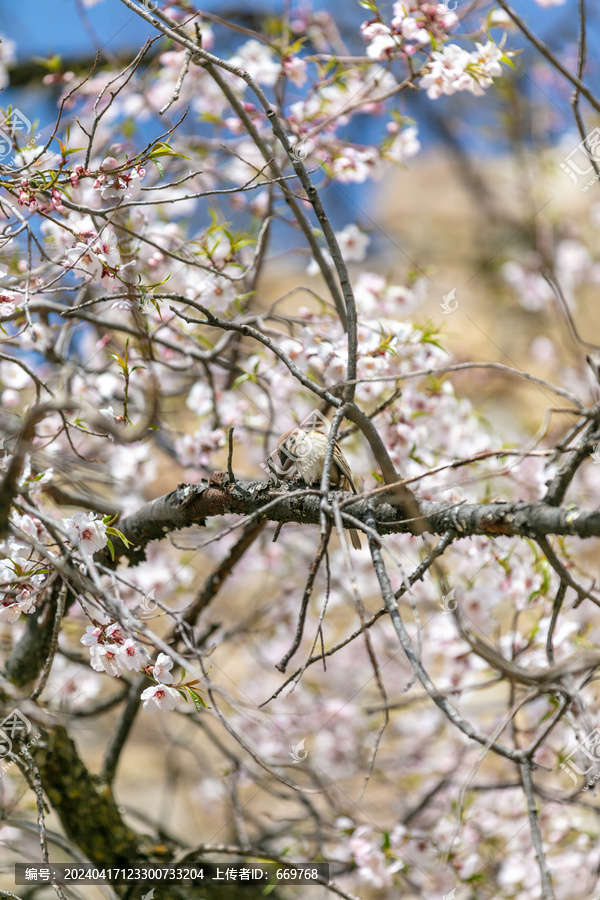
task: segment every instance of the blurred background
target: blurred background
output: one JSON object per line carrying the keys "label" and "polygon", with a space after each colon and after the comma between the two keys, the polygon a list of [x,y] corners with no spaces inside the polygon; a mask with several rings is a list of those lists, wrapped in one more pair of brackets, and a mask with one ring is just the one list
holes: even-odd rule
{"label": "blurred background", "polygon": [[[354,184],[331,183],[324,192],[325,207],[337,229],[354,222],[371,237],[368,268],[400,281],[418,277],[425,279],[426,294],[416,316],[419,325],[430,323],[440,333],[450,361],[490,360],[540,375],[592,397],[596,390],[584,356],[589,351],[574,337],[567,315],[541,273],[549,264],[559,279],[573,323],[588,342],[600,344],[600,184],[583,191],[583,181],[575,185],[560,166],[581,141],[572,119],[571,88],[515,30],[507,30],[506,47],[518,51],[505,75],[480,100],[467,93],[434,102],[422,92],[402,92],[398,106],[418,125],[419,152],[378,181]],[[97,51],[102,62],[128,61],[154,31],[117,0],[104,0],[91,6],[72,0],[1,2],[0,29],[4,38],[15,42],[16,63],[9,67],[10,83],[0,96],[2,108],[13,103],[37,121],[45,138],[57,113],[40,81],[47,71],[41,60],[60,55],[64,68],[87,69]],[[225,780],[232,774],[212,770],[211,736],[199,741],[197,728],[182,722],[175,741],[164,742],[161,720],[140,716],[117,783],[118,794],[139,827],[149,807],[179,837],[220,842],[232,836],[231,818],[207,822],[206,809],[223,801]],[[552,399],[537,387],[494,371],[457,375],[455,386],[508,442],[543,428]],[[578,28],[576,1],[544,8],[531,0],[520,0],[517,11],[572,72],[576,68]],[[270,587],[259,571],[242,592],[234,585],[227,588],[218,614],[224,629],[241,631],[253,621],[248,609],[259,611]],[[318,0],[312,7],[331,13],[350,54],[365,52],[358,28],[366,12],[350,0],[341,3]],[[283,4],[245,1],[243,5],[215,0],[201,8],[260,31],[270,13],[282,12]],[[297,272],[291,272],[289,258],[274,253],[260,292],[265,305],[298,282]],[[587,83],[599,85],[600,7],[589,3]],[[375,118],[356,116],[348,127],[348,137],[365,143],[378,141],[385,133]],[[100,765],[102,754],[97,731],[80,720],[78,738],[92,767]],[[154,496],[170,490],[184,471],[168,459],[153,485]],[[461,31],[471,35],[492,4],[480,4],[475,17],[466,2],[457,4],[458,15],[467,9]],[[343,632],[353,614],[338,608],[332,611],[334,626]],[[264,793],[255,803],[254,815],[268,815],[272,797]],[[280,680],[264,665],[264,699]],[[226,56],[245,38],[229,34],[230,45],[219,43],[218,52]],[[224,217],[243,228],[244,217],[224,205]],[[600,123],[583,105],[586,134]],[[459,304],[449,313],[443,309],[444,297],[452,293]],[[140,124],[140,136],[157,131],[155,121]],[[317,900],[320,888],[293,894]],[[114,727],[116,715],[105,716],[107,734]],[[565,422],[548,422],[550,437]],[[360,700],[366,705],[378,700],[374,691]],[[368,800],[375,808],[384,796],[373,793]],[[10,834],[3,829],[3,842],[10,847]],[[503,29],[493,30],[494,39],[501,41]],[[260,657],[259,644],[248,655]],[[357,778],[347,789],[361,788]],[[193,730],[194,754],[188,748]],[[202,128],[190,119],[187,128]],[[240,655],[240,680],[245,666]]]}

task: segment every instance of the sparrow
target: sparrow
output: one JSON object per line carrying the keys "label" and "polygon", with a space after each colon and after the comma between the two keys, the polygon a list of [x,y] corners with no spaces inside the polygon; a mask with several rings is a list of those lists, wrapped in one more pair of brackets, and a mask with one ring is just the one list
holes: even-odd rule
{"label": "sparrow", "polygon": [[[318,431],[299,428],[283,433],[279,439],[277,446],[279,457],[284,473],[296,471],[308,485],[320,484],[325,460],[328,436]],[[356,494],[357,490],[354,484],[350,467],[339,446],[336,441],[334,447],[330,478],[330,486],[344,490],[350,490]],[[352,546],[356,549],[362,549],[359,533],[354,529],[349,529]]]}

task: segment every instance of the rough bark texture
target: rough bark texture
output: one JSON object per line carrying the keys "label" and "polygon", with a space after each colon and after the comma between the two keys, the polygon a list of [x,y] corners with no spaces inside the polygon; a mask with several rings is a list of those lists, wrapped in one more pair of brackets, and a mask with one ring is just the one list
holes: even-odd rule
{"label": "rough bark texture", "polygon": [[[275,486],[272,482],[230,482],[225,471],[213,474],[211,481],[192,485],[181,484],[172,492],[148,503],[119,523],[118,528],[134,545],[127,549],[120,540],[115,540],[116,559],[126,556],[134,566],[144,558],[144,548],[150,541],[163,539],[170,532],[196,524],[204,527],[207,518],[231,514],[243,516],[258,515],[274,522],[319,525],[321,498],[316,494],[298,494],[298,484],[283,483]],[[342,511],[364,522],[372,506],[379,534],[403,532],[418,534],[425,532],[440,535],[450,532],[461,538],[476,535],[517,535],[534,539],[548,535],[575,535],[581,538],[600,536],[600,511],[553,506],[541,501],[496,502],[485,504],[458,504],[427,501],[419,501],[421,519],[407,518],[402,508],[386,502],[384,493],[369,499],[353,499]],[[103,551],[99,558],[107,565],[112,564],[108,551]],[[336,493],[341,498],[352,499],[355,495]],[[267,510],[260,512],[267,504],[272,504]],[[352,527],[351,523],[345,522],[345,527]]]}
{"label": "rough bark texture", "polygon": [[51,597],[46,601],[40,611],[27,616],[27,621],[23,635],[19,641],[14,645],[6,662],[4,675],[15,685],[22,687],[38,678],[43,666],[47,659],[50,650],[54,620],[56,613],[56,599],[55,594],[59,587],[58,581],[53,588]]}

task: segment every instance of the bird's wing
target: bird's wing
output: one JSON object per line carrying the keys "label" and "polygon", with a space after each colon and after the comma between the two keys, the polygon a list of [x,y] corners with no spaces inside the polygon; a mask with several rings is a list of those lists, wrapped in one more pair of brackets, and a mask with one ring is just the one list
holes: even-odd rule
{"label": "bird's wing", "polygon": [[289,446],[289,440],[294,434],[294,430],[290,430],[281,435],[277,443],[277,448],[279,460],[283,473],[286,474],[287,470],[292,468],[294,461],[292,458],[292,452]]}
{"label": "bird's wing", "polygon": [[346,478],[353,493],[358,493],[353,481],[351,470],[347,461],[338,445],[336,444],[334,452],[334,459],[342,475]]}

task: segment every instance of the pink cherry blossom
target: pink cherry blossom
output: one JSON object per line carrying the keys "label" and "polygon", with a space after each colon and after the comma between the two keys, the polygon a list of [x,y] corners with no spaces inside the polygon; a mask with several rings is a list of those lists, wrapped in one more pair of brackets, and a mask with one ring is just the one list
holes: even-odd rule
{"label": "pink cherry blossom", "polygon": [[354,224],[350,224],[341,231],[336,234],[337,239],[343,256],[346,261],[359,262],[363,262],[367,254],[367,249],[370,242],[369,236],[363,232]]}
{"label": "pink cherry blossom", "polygon": [[121,625],[117,622],[112,624],[106,628],[106,635],[109,640],[115,643],[119,643],[120,644],[124,642],[125,638]]}
{"label": "pink cherry blossom", "polygon": [[141,695],[144,710],[149,713],[154,713],[158,711],[169,711],[174,709],[181,698],[179,692],[165,684],[158,684],[150,686],[143,691]]}
{"label": "pink cherry blossom", "polygon": [[172,674],[170,671],[173,667],[174,664],[172,659],[167,655],[163,653],[160,653],[155,664],[150,668],[155,679],[165,685],[172,684],[174,679]]}
{"label": "pink cherry blossom", "polygon": [[148,664],[150,659],[148,651],[143,645],[131,638],[128,638],[119,646],[118,651],[119,657],[125,668],[136,671],[142,669]]}
{"label": "pink cherry blossom", "polygon": [[94,670],[100,672],[105,672],[110,675],[117,677],[123,673],[124,669],[123,661],[117,645],[105,644],[96,644],[90,648],[91,665]]}
{"label": "pink cherry blossom", "polygon": [[102,630],[99,626],[88,625],[86,628],[86,632],[80,639],[81,643],[87,646],[92,647],[98,644],[98,638],[102,635]]}
{"label": "pink cherry blossom", "polygon": [[62,524],[67,533],[69,540],[85,555],[92,555],[106,545],[107,538],[106,533],[106,527],[102,521],[97,519],[93,513],[86,513],[80,512],[67,519],[62,519]]}
{"label": "pink cherry blossom", "polygon": [[[274,86],[280,71],[280,65],[274,60],[272,52],[269,47],[255,39],[251,39],[241,46],[237,54],[230,59],[230,63],[247,71],[258,83],[268,86]],[[243,81],[241,86],[246,87]]]}

